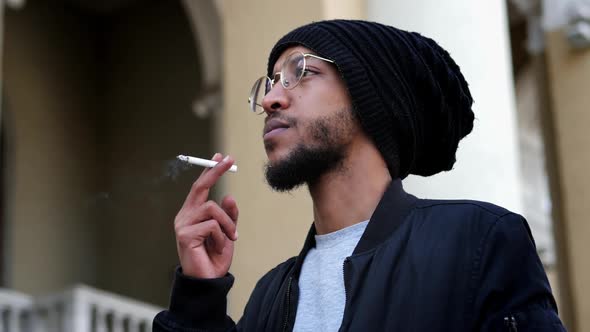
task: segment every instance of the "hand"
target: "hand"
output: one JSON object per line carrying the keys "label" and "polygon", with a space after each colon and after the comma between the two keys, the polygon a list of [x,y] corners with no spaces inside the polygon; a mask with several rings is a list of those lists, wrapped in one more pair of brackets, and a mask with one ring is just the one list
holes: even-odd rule
{"label": "hand", "polygon": [[233,164],[234,160],[228,156],[222,160],[221,154],[215,154],[212,159],[219,162],[215,167],[205,169],[193,185],[182,207],[175,218],[175,230],[177,249],[183,274],[197,278],[218,278],[226,275],[230,267],[233,255],[234,243],[237,239],[236,225],[239,213],[235,200],[230,196],[224,197],[220,205],[208,199],[210,189],[218,180]]}

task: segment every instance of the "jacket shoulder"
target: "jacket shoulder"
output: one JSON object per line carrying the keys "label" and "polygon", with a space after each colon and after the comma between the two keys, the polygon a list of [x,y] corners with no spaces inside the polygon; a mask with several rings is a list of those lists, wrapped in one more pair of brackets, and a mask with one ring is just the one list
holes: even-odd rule
{"label": "jacket shoulder", "polygon": [[503,207],[487,202],[475,200],[468,200],[464,199],[460,200],[423,199],[419,199],[415,207],[420,209],[453,210],[458,210],[466,212],[483,213],[492,216],[500,218],[508,214],[514,213]]}
{"label": "jacket shoulder", "polygon": [[523,217],[503,207],[488,202],[473,200],[445,200],[423,199],[419,199],[415,207],[416,210],[425,213],[433,213],[439,216],[458,217],[462,220],[477,220],[482,221],[495,222],[508,216],[512,216],[518,219],[523,218]]}
{"label": "jacket shoulder", "polygon": [[446,234],[464,235],[469,237],[482,238],[491,230],[506,227],[513,224],[524,224],[527,231],[529,227],[524,217],[507,209],[491,203],[474,200],[441,200],[419,199],[410,213],[409,217],[413,222],[413,226],[422,225],[425,231],[431,230],[436,232],[440,231]]}

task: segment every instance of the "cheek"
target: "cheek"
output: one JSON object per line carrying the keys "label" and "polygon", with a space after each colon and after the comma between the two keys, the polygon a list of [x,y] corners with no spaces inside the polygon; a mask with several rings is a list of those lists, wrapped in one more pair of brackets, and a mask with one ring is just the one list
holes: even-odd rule
{"label": "cheek", "polygon": [[297,117],[303,121],[310,121],[314,118],[321,117],[341,109],[347,108],[349,107],[348,98],[342,98],[336,95],[331,91],[325,91],[317,90],[311,95],[296,95],[297,107],[293,108],[297,110]]}
{"label": "cheek", "polygon": [[335,118],[328,115],[319,115],[312,118],[301,119],[298,123],[297,134],[303,144],[311,146],[328,143],[334,139],[331,135],[339,134],[333,130],[336,125],[334,122]]}
{"label": "cheek", "polygon": [[320,142],[327,142],[330,140],[329,129],[328,124],[323,121],[318,121],[309,127],[309,133],[310,135],[315,141]]}
{"label": "cheek", "polygon": [[339,125],[347,125],[350,120],[343,118],[343,114],[339,114],[343,110],[351,110],[351,101],[345,89],[335,89],[331,87],[329,88],[316,88],[305,93],[299,93],[295,95],[293,100],[296,100],[296,104],[292,109],[293,115],[297,120],[296,133],[304,141],[312,140],[316,141],[325,139],[333,124],[329,123],[323,123],[321,119],[331,118],[331,121],[337,121]]}
{"label": "cheek", "polygon": [[349,97],[345,90],[339,89],[322,89],[325,91],[317,91],[316,98],[315,102],[320,106],[320,108],[326,111],[345,109],[350,108],[351,102]]}

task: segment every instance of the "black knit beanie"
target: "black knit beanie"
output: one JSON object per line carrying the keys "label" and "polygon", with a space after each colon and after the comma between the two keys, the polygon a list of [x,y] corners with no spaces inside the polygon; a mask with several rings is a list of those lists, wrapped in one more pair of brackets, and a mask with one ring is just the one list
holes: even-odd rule
{"label": "black knit beanie", "polygon": [[455,154],[460,140],[472,131],[474,116],[471,107],[473,101],[467,84],[457,65],[446,51],[434,41],[419,34],[372,22],[352,20],[331,20],[312,23],[293,30],[279,40],[270,53],[267,71],[271,77],[275,62],[284,50],[295,45],[305,46],[321,56],[334,61],[348,89],[355,112],[364,130],[373,141],[385,160],[392,177],[404,179],[408,174],[427,176],[452,169],[456,159]]}

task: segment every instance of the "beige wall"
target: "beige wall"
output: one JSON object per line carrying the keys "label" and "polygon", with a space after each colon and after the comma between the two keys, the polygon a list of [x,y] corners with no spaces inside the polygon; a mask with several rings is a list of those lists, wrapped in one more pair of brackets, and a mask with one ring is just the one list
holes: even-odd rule
{"label": "beige wall", "polygon": [[224,191],[233,194],[240,208],[239,229],[240,238],[237,243],[235,255],[231,270],[237,277],[229,299],[229,313],[235,320],[241,317],[244,306],[257,280],[265,273],[282,261],[298,254],[310,225],[313,221],[311,202],[304,188],[292,194],[274,194],[266,185],[263,174],[263,166],[266,158],[261,139],[263,117],[249,113],[247,106],[247,99],[253,80],[265,74],[268,53],[276,41],[284,34],[296,27],[315,20],[340,17],[361,18],[364,12],[358,13],[354,11],[364,8],[361,1],[346,1],[339,7],[332,1],[317,1],[307,0],[291,2],[264,0],[243,1],[233,0],[224,2],[223,22],[224,74],[224,110],[219,125],[222,136],[224,152],[235,156],[240,170],[237,174],[226,177]]}
{"label": "beige wall", "polygon": [[547,59],[550,96],[552,100],[551,111],[556,163],[555,168],[559,201],[554,204],[559,208],[560,220],[557,242],[562,249],[560,259],[566,262],[562,265],[560,278],[567,283],[566,288],[568,295],[566,300],[570,303],[573,317],[572,331],[590,331],[590,260],[588,260],[588,239],[590,235],[590,224],[587,219],[590,214],[590,177],[588,173],[590,166],[590,155],[588,127],[590,123],[590,95],[589,91],[590,79],[590,50],[573,51],[560,30],[547,33]]}
{"label": "beige wall", "polygon": [[94,279],[94,221],[85,199],[96,189],[97,155],[94,147],[96,143],[94,78],[97,74],[90,61],[92,48],[89,42],[90,29],[81,18],[66,10],[53,10],[51,3],[31,2],[23,11],[6,10],[5,22],[4,73],[5,103],[7,111],[8,155],[15,157],[6,161],[12,171],[5,193],[14,204],[6,217],[9,261],[7,265],[8,285],[18,290],[36,294],[63,287],[74,282],[92,283]]}

